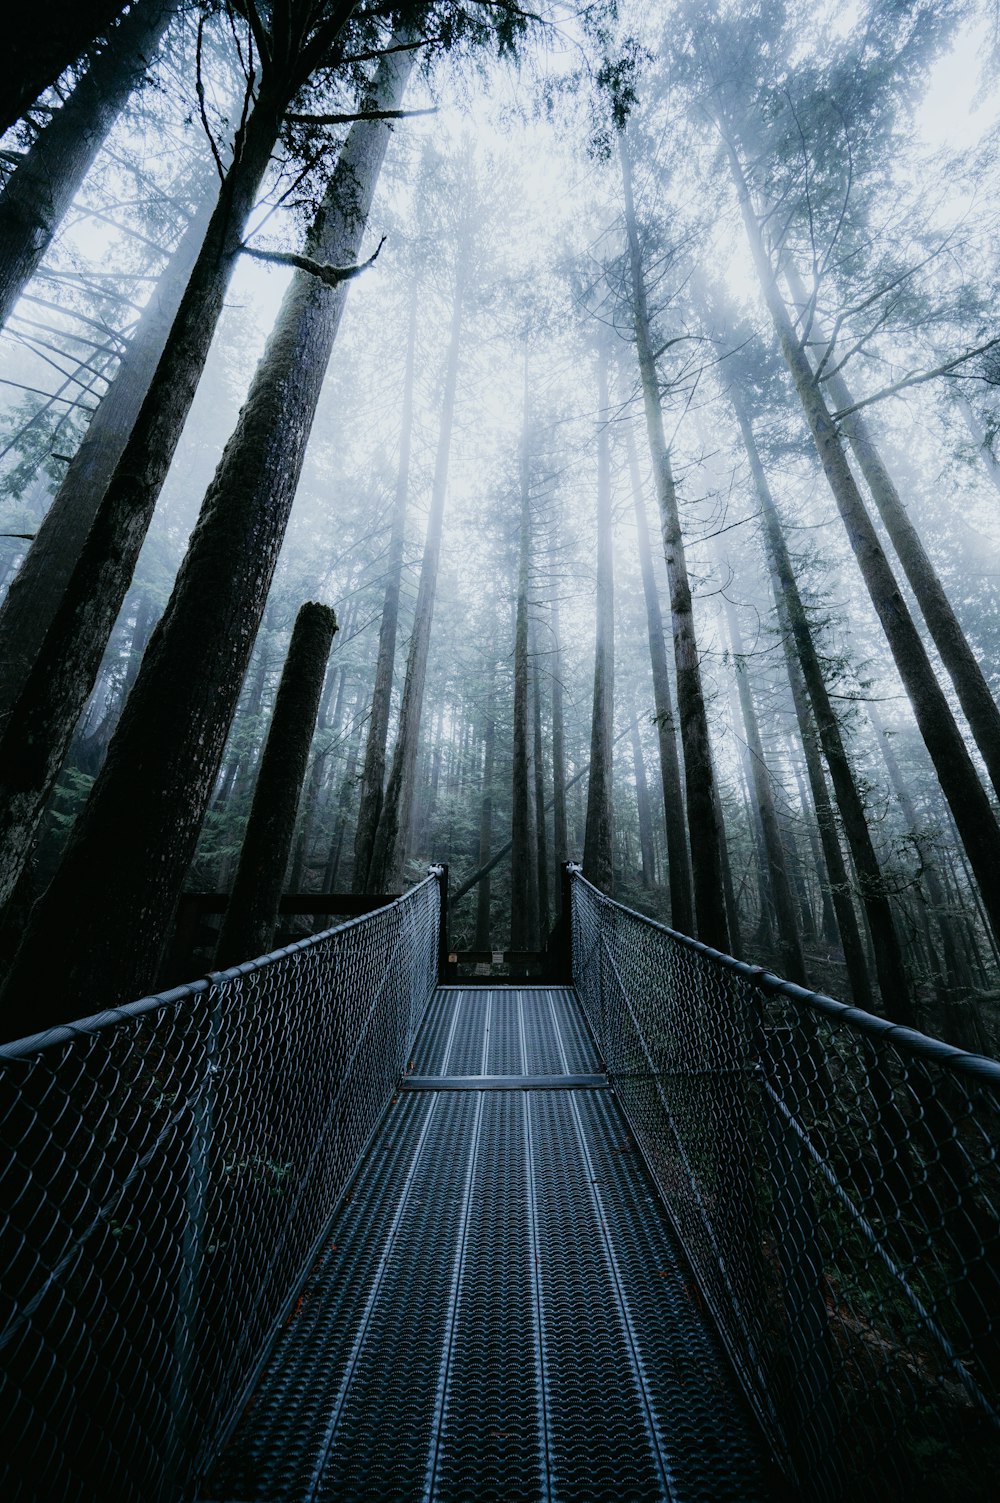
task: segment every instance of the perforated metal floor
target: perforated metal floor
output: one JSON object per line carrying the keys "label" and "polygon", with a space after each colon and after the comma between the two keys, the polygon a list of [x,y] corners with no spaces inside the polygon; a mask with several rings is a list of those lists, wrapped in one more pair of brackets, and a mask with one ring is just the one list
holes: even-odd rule
{"label": "perforated metal floor", "polygon": [[[764,1448],[708,1324],[682,1255],[601,1071],[576,1000],[568,989],[444,988],[436,994],[413,1055],[411,1088],[399,1091],[341,1209],[251,1399],[202,1494],[226,1503],[436,1499],[443,1500],[753,1500],[776,1496]],[[453,1077],[533,1077],[528,1090],[494,1079],[441,1089]]]}

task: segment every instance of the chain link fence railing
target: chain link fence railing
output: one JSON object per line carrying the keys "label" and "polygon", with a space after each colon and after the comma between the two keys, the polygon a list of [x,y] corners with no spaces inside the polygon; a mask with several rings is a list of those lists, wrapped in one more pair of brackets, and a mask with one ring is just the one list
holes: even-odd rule
{"label": "chain link fence railing", "polygon": [[0,1497],[34,1503],[173,1503],[190,1495],[214,1446],[239,1408],[280,1321],[296,1317],[286,1304],[313,1258],[333,1212],[407,1062],[412,1041],[437,981],[441,887],[434,874],[390,906],[262,959],[175,990],[0,1049],[0,1213],[0,1370]]}
{"label": "chain link fence railing", "polygon": [[698,1298],[709,1307],[763,1424],[800,1497],[834,1503],[850,1500],[969,1500],[992,1497],[1000,1461],[1000,1185],[996,1143],[1000,1101],[1000,1066],[785,982],[689,940],[609,900],[575,872],[572,884],[573,977],[616,1091],[693,1264]]}

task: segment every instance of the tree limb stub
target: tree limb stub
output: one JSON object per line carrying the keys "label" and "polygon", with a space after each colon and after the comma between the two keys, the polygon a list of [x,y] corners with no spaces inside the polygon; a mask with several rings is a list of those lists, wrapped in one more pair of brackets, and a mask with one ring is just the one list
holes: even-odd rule
{"label": "tree limb stub", "polygon": [[375,262],[387,237],[383,234],[373,254],[363,262],[353,265],[339,267],[319,262],[299,253],[263,250],[245,245],[241,246],[242,253],[261,261],[273,264],[292,267],[315,276],[326,285],[332,287],[358,276]]}

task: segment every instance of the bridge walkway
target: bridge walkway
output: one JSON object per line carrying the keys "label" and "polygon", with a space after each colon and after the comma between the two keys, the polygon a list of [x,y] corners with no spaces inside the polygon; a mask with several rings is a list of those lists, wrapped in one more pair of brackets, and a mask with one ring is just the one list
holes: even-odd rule
{"label": "bridge walkway", "polygon": [[536,986],[445,987],[434,994],[407,1072],[329,1226],[329,1231],[262,1368],[258,1383],[202,1491],[203,1499],[227,1503],[416,1499],[737,1500],[771,1499],[779,1495],[768,1452],[702,1307],[693,1276],[607,1081],[574,991]]}

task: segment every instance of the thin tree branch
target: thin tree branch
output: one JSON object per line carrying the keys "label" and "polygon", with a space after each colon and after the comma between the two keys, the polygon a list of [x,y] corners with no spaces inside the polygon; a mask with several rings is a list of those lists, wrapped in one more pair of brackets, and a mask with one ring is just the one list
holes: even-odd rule
{"label": "thin tree branch", "polygon": [[387,237],[383,236],[373,254],[366,261],[353,265],[340,267],[322,263],[302,254],[258,249],[245,245],[241,246],[241,251],[255,259],[274,264],[293,267],[315,276],[326,285],[332,287],[358,276],[375,262]]}
{"label": "thin tree branch", "polygon": [[210,146],[221,183],[225,181],[225,173],[221,157],[208,121],[202,67],[203,34],[204,28],[204,15],[200,14],[198,22],[196,44],[196,92],[202,125]]}
{"label": "thin tree branch", "polygon": [[343,67],[355,65],[362,63],[381,60],[385,56],[401,52],[417,50],[440,43],[441,38],[436,36],[432,36],[409,42],[401,43],[383,48],[347,55],[338,59],[338,65]]}
{"label": "thin tree branch", "polygon": [[437,107],[412,110],[382,110],[372,109],[346,113],[313,114],[289,112],[285,116],[286,122],[298,124],[310,124],[322,126],[340,125],[361,121],[373,121],[402,119],[433,114],[439,112]]}
{"label": "thin tree branch", "polygon": [[[272,57],[270,39],[254,0],[243,0],[246,15],[249,25],[252,38],[256,43],[262,66],[266,67],[271,63]],[[248,82],[252,79],[253,72],[251,59]]]}
{"label": "thin tree branch", "polygon": [[971,350],[926,372],[914,373],[881,389],[875,393],[831,414],[834,420],[840,420],[863,408],[906,389],[948,374],[962,364],[1000,345],[1000,335]]}

